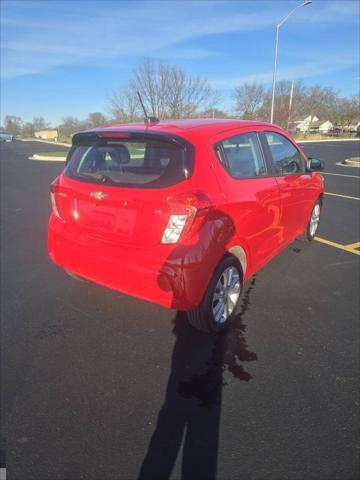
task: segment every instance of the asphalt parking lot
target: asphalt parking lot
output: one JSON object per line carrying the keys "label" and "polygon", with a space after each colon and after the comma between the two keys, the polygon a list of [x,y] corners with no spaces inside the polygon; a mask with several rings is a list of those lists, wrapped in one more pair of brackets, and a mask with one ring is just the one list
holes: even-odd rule
{"label": "asphalt parking lot", "polygon": [[32,142],[1,144],[1,330],[2,462],[6,463],[8,480],[131,480],[135,479],[234,480],[354,480],[359,478],[359,316],[360,168],[336,166],[336,162],[358,154],[360,142],[334,142],[303,145],[305,153],[325,160],[325,205],[317,241],[307,244],[296,241],[260,271],[246,287],[240,314],[230,331],[219,338],[199,333],[189,327],[181,314],[94,285],[73,280],[51,263],[46,252],[47,221],[50,212],[49,185],[62,168],[62,163],[28,160],[32,153],[67,148]]}

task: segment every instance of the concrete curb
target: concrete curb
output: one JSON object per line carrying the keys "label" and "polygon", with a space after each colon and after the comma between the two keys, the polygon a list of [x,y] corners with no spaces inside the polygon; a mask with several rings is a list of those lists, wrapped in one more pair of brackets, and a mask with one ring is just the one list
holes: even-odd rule
{"label": "concrete curb", "polygon": [[66,156],[62,157],[51,157],[34,154],[33,156],[29,157],[27,157],[31,160],[46,161],[65,162],[66,160]]}
{"label": "concrete curb", "polygon": [[65,143],[48,141],[44,140],[34,139],[19,139],[19,141],[28,142],[32,142],[47,143],[47,144],[64,146],[70,148],[71,148],[71,144]]}
{"label": "concrete curb", "polygon": [[302,144],[300,143],[312,143],[331,142],[350,142],[348,141],[360,142],[360,138],[354,138],[342,139],[338,139],[334,138],[336,139],[327,139],[309,140],[296,140],[295,139],[296,143]]}
{"label": "concrete curb", "polygon": [[338,166],[347,167],[351,167],[360,168],[360,163],[358,162],[354,162],[348,159],[345,159],[345,160],[341,162],[337,162],[336,165]]}

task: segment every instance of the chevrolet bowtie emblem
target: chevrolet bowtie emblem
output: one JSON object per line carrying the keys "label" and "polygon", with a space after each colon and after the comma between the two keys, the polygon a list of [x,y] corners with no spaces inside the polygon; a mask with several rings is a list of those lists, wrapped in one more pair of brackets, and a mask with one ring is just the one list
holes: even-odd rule
{"label": "chevrolet bowtie emblem", "polygon": [[91,192],[90,195],[91,197],[97,199],[95,200],[100,200],[108,197],[108,195],[103,193],[100,191],[93,191],[95,192]]}

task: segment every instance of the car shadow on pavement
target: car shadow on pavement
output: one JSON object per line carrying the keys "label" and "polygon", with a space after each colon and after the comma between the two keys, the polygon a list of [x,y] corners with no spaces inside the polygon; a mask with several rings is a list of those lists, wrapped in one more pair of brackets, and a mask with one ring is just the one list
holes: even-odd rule
{"label": "car shadow on pavement", "polygon": [[243,363],[257,360],[256,353],[249,351],[245,336],[246,328],[244,317],[249,308],[251,291],[254,287],[256,281],[254,276],[245,289],[239,313],[226,333],[209,335],[198,332],[189,326],[184,313],[179,313],[175,316],[173,333],[177,337],[172,357],[171,371],[167,387],[165,400],[158,417],[156,429],[153,435],[139,474],[139,480],[164,480],[170,478],[177,458],[182,448],[181,479],[211,480],[216,478],[222,393],[222,389],[227,384],[224,378],[226,371],[239,381],[249,381],[252,377],[244,367]]}

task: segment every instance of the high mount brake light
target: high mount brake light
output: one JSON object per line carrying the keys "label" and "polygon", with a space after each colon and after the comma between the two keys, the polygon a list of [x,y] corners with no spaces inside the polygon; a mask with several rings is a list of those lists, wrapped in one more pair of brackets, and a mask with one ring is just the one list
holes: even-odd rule
{"label": "high mount brake light", "polygon": [[98,134],[100,137],[107,138],[130,138],[131,136],[130,134],[126,133],[100,133]]}

